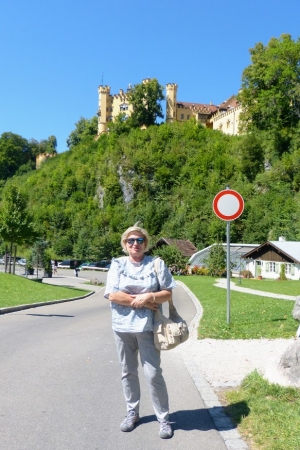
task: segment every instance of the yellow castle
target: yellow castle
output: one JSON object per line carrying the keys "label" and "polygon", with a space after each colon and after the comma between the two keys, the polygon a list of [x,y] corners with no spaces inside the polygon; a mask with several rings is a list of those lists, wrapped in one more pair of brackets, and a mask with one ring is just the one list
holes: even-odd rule
{"label": "yellow castle", "polygon": [[[241,106],[234,95],[220,105],[206,104],[178,101],[177,96],[178,85],[174,83],[168,83],[166,86],[166,122],[172,122],[177,121],[182,122],[194,118],[204,126],[210,128],[221,131],[226,134],[235,135],[239,135],[239,117],[241,110]],[[98,86],[98,135],[108,131],[108,124],[114,120],[120,113],[124,113],[129,116],[133,110],[132,106],[128,100],[128,94],[131,89],[131,85],[129,85],[126,92],[122,89],[116,94],[112,95],[110,92],[110,86]],[[141,82],[146,83],[151,80],[148,77]]]}

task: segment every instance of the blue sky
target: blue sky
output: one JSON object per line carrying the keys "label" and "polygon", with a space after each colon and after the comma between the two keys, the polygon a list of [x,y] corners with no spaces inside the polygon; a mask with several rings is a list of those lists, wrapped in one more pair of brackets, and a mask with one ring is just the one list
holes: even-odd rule
{"label": "blue sky", "polygon": [[129,84],[137,84],[147,77],[156,77],[162,86],[170,82],[178,83],[178,100],[194,102],[219,104],[240,89],[242,70],[250,64],[249,49],[259,42],[267,44],[272,36],[277,38],[284,33],[290,33],[295,41],[299,36],[300,0],[253,0],[247,3],[241,0],[222,1],[178,0],[154,0],[150,1],[130,0],[126,2],[114,0],[103,1],[37,0],[1,0],[0,50],[0,133],[12,132],[28,139],[43,140],[54,134],[58,142],[58,152],[67,150],[66,140],[80,117],[91,118],[96,114],[98,105],[97,87],[101,84],[110,85],[112,93],[118,93],[120,88],[125,90]]}

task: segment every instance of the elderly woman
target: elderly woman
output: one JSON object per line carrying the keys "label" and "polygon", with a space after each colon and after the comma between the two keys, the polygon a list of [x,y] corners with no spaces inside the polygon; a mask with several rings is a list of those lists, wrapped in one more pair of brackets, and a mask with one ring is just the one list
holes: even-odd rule
{"label": "elderly woman", "polygon": [[160,364],[160,352],[155,348],[153,331],[154,313],[160,305],[170,299],[172,290],[175,286],[174,280],[163,260],[159,260],[158,271],[155,270],[153,257],[145,255],[149,245],[149,236],[146,230],[136,225],[125,230],[122,236],[121,243],[123,249],[129,256],[114,259],[108,272],[106,288],[104,296],[110,300],[112,315],[112,327],[114,332],[119,360],[122,370],[122,380],[123,390],[127,406],[127,415],[119,428],[125,432],[132,431],[139,420],[140,388],[138,373],[138,351],[149,388],[153,406],[157,419],[160,425],[159,436],[164,439],[171,438],[173,433],[169,420],[169,412],[168,395]]}

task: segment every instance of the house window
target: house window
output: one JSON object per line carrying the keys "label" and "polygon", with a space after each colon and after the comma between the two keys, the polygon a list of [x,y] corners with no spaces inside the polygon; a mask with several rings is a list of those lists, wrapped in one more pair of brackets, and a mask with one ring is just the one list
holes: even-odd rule
{"label": "house window", "polygon": [[272,272],[276,272],[276,263],[274,262],[270,262],[269,265],[269,271]]}
{"label": "house window", "polygon": [[180,117],[182,121],[184,118],[184,114],[180,114],[182,115]]}
{"label": "house window", "polygon": [[288,263],[286,264],[285,265],[285,274],[287,275],[291,275],[291,276],[295,275],[295,265],[293,264]]}

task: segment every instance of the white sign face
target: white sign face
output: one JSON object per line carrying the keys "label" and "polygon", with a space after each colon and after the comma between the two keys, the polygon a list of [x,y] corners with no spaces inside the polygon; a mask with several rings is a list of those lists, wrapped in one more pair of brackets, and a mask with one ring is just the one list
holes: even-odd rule
{"label": "white sign face", "polygon": [[227,189],[218,193],[215,197],[213,203],[213,209],[215,213],[220,219],[228,221],[234,220],[239,217],[242,213],[244,208],[244,202],[242,196],[237,192],[233,190]]}
{"label": "white sign face", "polygon": [[222,215],[227,216],[231,216],[236,214],[239,209],[240,205],[238,198],[231,194],[228,194],[221,197],[220,198],[217,203],[218,210],[220,211]]}

